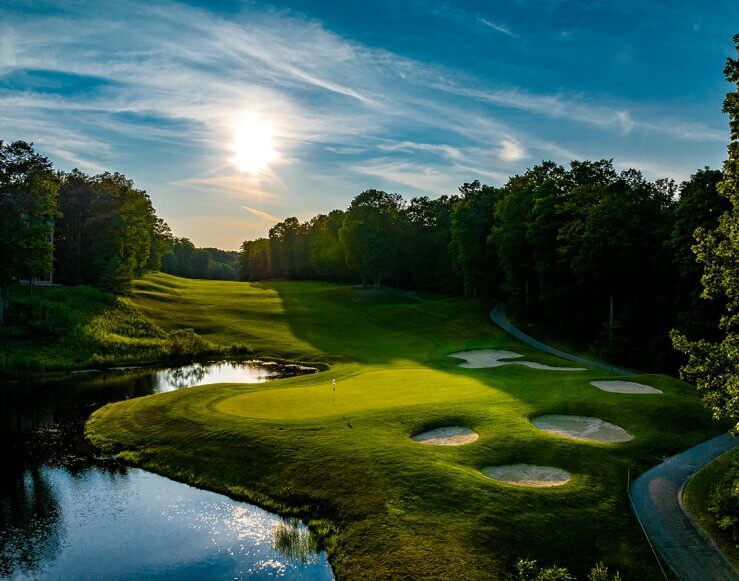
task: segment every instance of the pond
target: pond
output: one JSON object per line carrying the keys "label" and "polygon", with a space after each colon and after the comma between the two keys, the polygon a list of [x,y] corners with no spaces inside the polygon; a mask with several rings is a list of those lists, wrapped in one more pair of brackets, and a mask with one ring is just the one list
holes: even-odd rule
{"label": "pond", "polygon": [[[326,557],[307,541],[310,532],[301,524],[287,521],[258,507],[98,457],[83,437],[84,421],[92,411],[109,402],[215,382],[256,383],[313,371],[309,368],[257,362],[219,362],[164,369],[121,368],[104,372],[75,373],[52,381],[0,385],[0,449],[4,465],[0,479],[0,578],[100,579],[155,578],[284,578],[333,579]],[[294,538],[314,550],[296,551],[284,546],[284,538]]]}

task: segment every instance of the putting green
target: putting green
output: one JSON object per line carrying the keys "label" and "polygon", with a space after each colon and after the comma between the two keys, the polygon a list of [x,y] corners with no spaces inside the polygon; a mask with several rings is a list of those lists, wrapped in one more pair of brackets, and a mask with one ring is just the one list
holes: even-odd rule
{"label": "putting green", "polygon": [[[312,282],[243,283],[189,280],[158,274],[136,282],[131,302],[148,318],[165,329],[191,327],[212,342],[250,344],[258,355],[329,365],[328,371],[256,385],[216,384],[116,403],[98,410],[88,422],[87,436],[104,450],[159,473],[255,502],[279,513],[303,517],[324,537],[329,558],[339,578],[488,578],[509,575],[517,558],[528,557],[568,567],[581,577],[599,560],[628,578],[654,578],[659,572],[625,495],[626,478],[658,463],[661,457],[685,449],[719,432],[692,387],[667,376],[645,375],[632,378],[663,391],[660,397],[639,399],[593,389],[591,381],[619,379],[599,370],[555,371],[513,364],[490,368],[464,368],[449,354],[482,349],[510,351],[542,366],[569,367],[567,362],[519,343],[489,322],[489,305],[457,297],[414,301],[391,289],[378,292],[342,285]],[[536,428],[528,419],[549,414],[595,417],[625,428],[635,439],[610,445],[556,436]],[[555,466],[572,476],[565,486],[525,487],[496,482],[481,472],[484,467],[520,465]],[[410,437],[445,425],[474,429],[480,439],[466,446],[422,446]]]}
{"label": "putting green", "polygon": [[227,414],[257,418],[280,419],[301,419],[360,413],[372,410],[422,404],[441,404],[445,402],[464,400],[489,396],[494,389],[483,385],[471,378],[461,378],[451,383],[444,374],[425,368],[406,369],[368,371],[358,376],[351,376],[340,380],[334,385],[327,374],[322,374],[319,380],[311,378],[299,386],[276,390],[268,388],[228,398],[215,405],[213,410]]}

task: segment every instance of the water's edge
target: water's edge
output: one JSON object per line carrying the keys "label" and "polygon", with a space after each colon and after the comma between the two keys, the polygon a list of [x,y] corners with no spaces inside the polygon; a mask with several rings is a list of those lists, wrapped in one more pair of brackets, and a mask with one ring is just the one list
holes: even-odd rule
{"label": "water's edge", "polygon": [[[0,577],[54,576],[63,577],[152,575],[182,579],[206,576],[254,577],[295,576],[311,579],[333,578],[327,555],[290,509],[257,494],[253,497],[188,482],[153,469],[101,456],[85,435],[85,424],[93,412],[108,403],[208,383],[258,383],[276,378],[318,371],[319,366],[250,359],[246,361],[222,360],[170,368],[155,366],[122,366],[117,370],[76,373],[0,383],[0,429],[10,470],[0,481]],[[139,530],[146,541],[129,532]],[[310,515],[300,515],[310,524]],[[177,537],[176,547],[169,539]]]}

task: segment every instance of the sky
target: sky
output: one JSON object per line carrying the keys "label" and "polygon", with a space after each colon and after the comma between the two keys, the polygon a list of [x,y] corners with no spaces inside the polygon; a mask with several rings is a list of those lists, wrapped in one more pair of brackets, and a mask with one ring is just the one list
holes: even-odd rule
{"label": "sky", "polygon": [[374,187],[406,196],[450,194],[474,179],[496,186],[544,159],[566,164],[573,159],[613,159],[617,168],[638,168],[649,178],[685,179],[704,166],[719,167],[726,155],[728,122],[720,107],[729,86],[721,76],[726,57],[732,55],[732,35],[739,32],[739,2],[718,0],[707,3],[676,0],[518,0],[469,2],[398,0],[262,2],[80,1],[49,2],[5,0],[0,4],[0,140],[30,140],[62,170],[120,171],[149,193],[159,214],[178,236],[188,236],[196,245],[237,249],[243,240],[264,236],[274,223],[291,215],[303,220],[347,205],[361,191]]}

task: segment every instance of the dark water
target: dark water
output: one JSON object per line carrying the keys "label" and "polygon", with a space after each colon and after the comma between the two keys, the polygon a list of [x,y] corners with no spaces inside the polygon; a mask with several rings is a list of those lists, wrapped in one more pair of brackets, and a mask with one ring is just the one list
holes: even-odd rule
{"label": "dark water", "polygon": [[[121,369],[107,372],[71,374],[61,380],[0,386],[0,454],[0,578],[87,579],[125,579],[147,577],[175,579],[269,577],[328,579],[333,577],[323,552],[301,549],[306,546],[316,549],[306,529],[298,523],[288,523],[263,509],[98,457],[82,437],[84,422],[91,412],[105,403],[207,383],[224,382],[254,383],[310,371],[306,368],[255,363],[220,363],[168,369]],[[284,539],[301,541],[286,547]]]}

